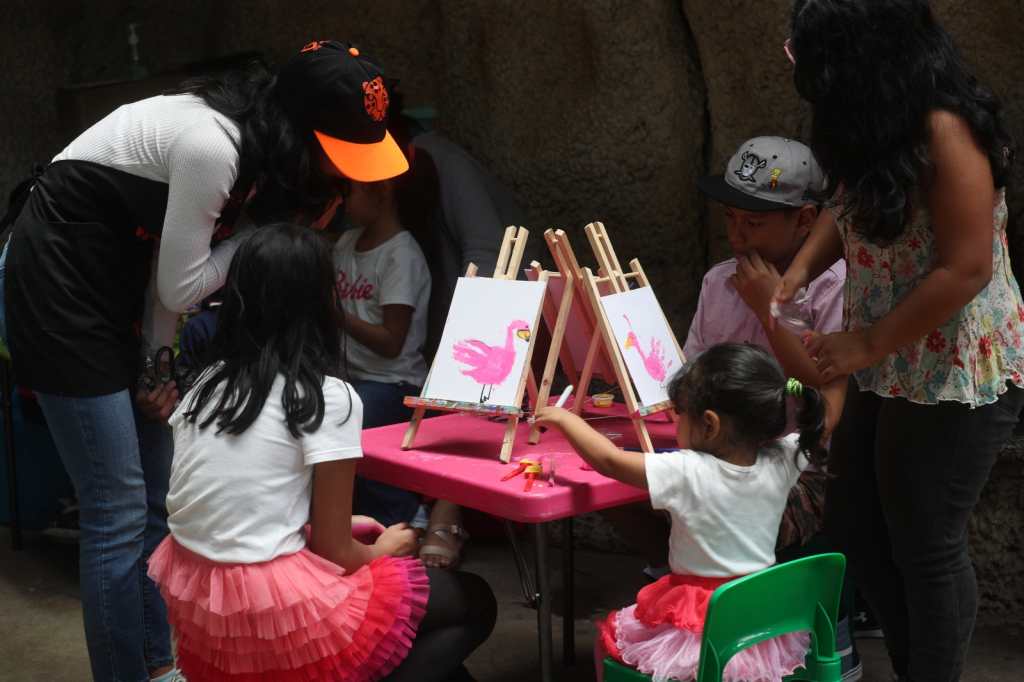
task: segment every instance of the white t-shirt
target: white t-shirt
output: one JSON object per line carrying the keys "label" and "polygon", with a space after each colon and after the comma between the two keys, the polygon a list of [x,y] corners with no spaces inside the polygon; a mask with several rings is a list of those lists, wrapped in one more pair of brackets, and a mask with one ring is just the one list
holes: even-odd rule
{"label": "white t-shirt", "polygon": [[421,387],[428,371],[422,352],[426,336],[431,279],[426,260],[414,237],[407,231],[401,231],[383,243],[367,251],[357,251],[355,245],[364,229],[356,227],[348,230],[341,235],[334,249],[334,260],[338,297],[345,312],[377,326],[382,323],[382,307],[388,305],[405,305],[415,309],[401,353],[395,358],[382,357],[350,336],[345,339],[348,370],[352,378],[393,384],[403,382]]}
{"label": "white t-shirt", "polygon": [[356,392],[339,379],[328,377],[324,380],[325,415],[320,429],[295,439],[288,430],[281,400],[285,378],[278,376],[260,414],[247,430],[236,436],[217,432],[215,423],[203,430],[183,417],[190,401],[186,398],[169,419],[174,438],[174,450],[167,503],[169,531],[182,546],[210,560],[229,563],[258,563],[301,550],[306,544],[302,530],[310,515],[313,464],[361,457],[362,404]]}
{"label": "white t-shirt", "polygon": [[777,441],[773,447],[762,450],[753,466],[745,467],[731,464],[706,453],[691,450],[649,454],[645,454],[645,469],[653,508],[667,511],[671,517],[669,561],[673,573],[712,577],[729,577],[746,575],[774,565],[777,533],[789,492],[809,460],[802,454],[794,461],[798,435],[792,434]]}

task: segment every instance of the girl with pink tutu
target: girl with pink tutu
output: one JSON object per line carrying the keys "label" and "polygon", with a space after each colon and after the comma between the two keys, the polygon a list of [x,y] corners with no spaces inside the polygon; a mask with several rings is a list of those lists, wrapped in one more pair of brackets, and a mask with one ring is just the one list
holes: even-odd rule
{"label": "girl with pink tutu", "polygon": [[[622,451],[578,416],[561,408],[546,407],[537,412],[537,422],[560,428],[583,459],[604,475],[649,490],[653,508],[666,511],[671,519],[669,554],[671,573],[640,590],[635,604],[610,614],[600,625],[595,649],[599,680],[602,669],[600,662],[606,654],[653,677],[656,682],[694,680],[698,668],[702,631],[709,599],[717,586],[774,565],[777,532],[789,492],[808,463],[823,459],[822,439],[826,431],[825,393],[830,401],[829,414],[839,414],[843,386],[834,383],[819,392],[785,376],[775,359],[760,347],[725,343],[711,347],[677,374],[667,389],[679,416],[677,438],[681,451],[642,454]],[[809,633],[799,631],[767,640],[736,654],[726,666],[724,679],[731,682],[774,682],[802,666],[809,646]],[[800,432],[786,436],[790,398],[800,405],[795,418]]]}
{"label": "girl with pink tutu", "polygon": [[418,548],[414,531],[402,523],[383,529],[371,545],[354,540],[350,498],[360,447],[362,406],[356,393],[339,378],[342,352],[329,249],[315,232],[286,224],[259,228],[242,243],[229,269],[217,332],[211,344],[210,363],[170,419],[175,446],[167,504],[170,533],[149,559],[149,575],[158,584],[176,633],[178,666],[191,681],[387,680],[471,681],[461,662],[490,634],[497,613],[492,592],[477,575],[429,570],[410,555]]}

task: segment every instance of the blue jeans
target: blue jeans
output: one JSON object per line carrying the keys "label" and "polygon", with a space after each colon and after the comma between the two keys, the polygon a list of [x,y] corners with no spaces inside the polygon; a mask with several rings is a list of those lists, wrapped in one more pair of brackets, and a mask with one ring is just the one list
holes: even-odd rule
{"label": "blue jeans", "polygon": [[[353,513],[371,516],[386,526],[401,522],[409,522],[414,518],[420,503],[420,495],[393,486],[357,476],[355,481]],[[394,384],[363,380],[356,380],[350,382],[363,403],[363,428],[371,428],[403,422],[411,418],[412,409],[403,405],[404,396],[420,394],[419,388],[407,383]]]}
{"label": "blue jeans", "polygon": [[[72,397],[36,394],[62,460],[74,484],[79,499],[80,517],[80,577],[86,637],[93,679],[102,682],[140,682],[149,679],[149,671],[173,663],[166,609],[154,583],[145,575],[148,557],[167,533],[166,501],[173,444],[169,427],[137,414],[127,389],[113,394],[93,397]],[[4,294],[6,250],[0,257],[0,329],[6,342]]]}

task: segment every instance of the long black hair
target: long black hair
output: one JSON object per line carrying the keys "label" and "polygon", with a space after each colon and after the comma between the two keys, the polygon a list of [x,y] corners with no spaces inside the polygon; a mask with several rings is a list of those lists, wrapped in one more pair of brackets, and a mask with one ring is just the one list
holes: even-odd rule
{"label": "long black hair", "polygon": [[[761,347],[745,344],[727,343],[713,346],[678,371],[669,386],[668,393],[678,414],[682,417],[699,418],[707,409],[729,418],[727,436],[745,447],[760,448],[782,436],[787,428],[788,381],[776,359]],[[822,442],[825,429],[825,404],[820,392],[811,387],[803,386],[800,391],[797,425],[799,432],[799,450],[805,453],[811,462],[822,463],[826,457]]]}
{"label": "long black hair", "polygon": [[323,423],[325,407],[323,384],[325,376],[341,376],[341,332],[337,322],[333,264],[325,240],[309,229],[290,224],[273,224],[257,229],[240,244],[229,269],[217,326],[209,351],[210,367],[187,396],[186,419],[203,429],[215,423],[218,431],[236,435],[246,430],[258,417],[278,376],[284,376],[282,400],[289,432],[298,439],[301,432],[315,432]]}
{"label": "long black hair", "polygon": [[201,98],[211,108],[234,121],[240,130],[238,177],[256,191],[246,206],[247,215],[257,224],[288,220],[312,221],[323,213],[327,206],[338,194],[337,183],[320,170],[320,149],[312,130],[299,124],[289,117],[274,93],[276,75],[259,59],[242,68],[190,79],[167,94],[192,94]]}
{"label": "long black hair", "polygon": [[833,198],[842,187],[842,202],[857,231],[873,242],[884,245],[902,234],[920,191],[927,188],[930,177],[928,113],[943,109],[962,117],[972,129],[976,142],[989,158],[996,188],[1004,187],[1009,179],[1014,146],[1003,121],[1000,103],[971,73],[948,34],[937,21],[927,0],[794,0],[790,44],[795,59],[794,80],[799,94],[813,106],[811,146],[828,180],[825,198]]}

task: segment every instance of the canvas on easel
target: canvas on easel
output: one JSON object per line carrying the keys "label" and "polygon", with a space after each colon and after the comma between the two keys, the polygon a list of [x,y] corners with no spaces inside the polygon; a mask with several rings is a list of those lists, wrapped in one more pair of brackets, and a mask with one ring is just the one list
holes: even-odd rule
{"label": "canvas on easel", "polygon": [[603,224],[596,222],[586,226],[585,231],[599,265],[599,275],[595,275],[590,268],[583,268],[582,282],[596,320],[600,338],[608,354],[630,418],[634,425],[641,446],[647,453],[654,449],[644,421],[645,417],[670,410],[672,406],[666,390],[668,381],[684,364],[683,353],[644,272],[637,258],[629,262],[630,270],[624,273]]}
{"label": "canvas on easel", "polygon": [[427,410],[507,417],[507,426],[500,452],[501,461],[507,462],[510,458],[516,429],[521,416],[524,392],[529,388],[532,397],[537,395],[530,364],[536,338],[534,332],[539,323],[547,284],[546,272],[538,282],[517,281],[516,277],[528,235],[526,228],[509,226],[506,231],[493,278],[475,277],[476,269],[472,264],[464,277],[458,280],[438,349],[420,396],[405,398],[405,404],[415,409],[402,444],[402,449],[410,449]]}

